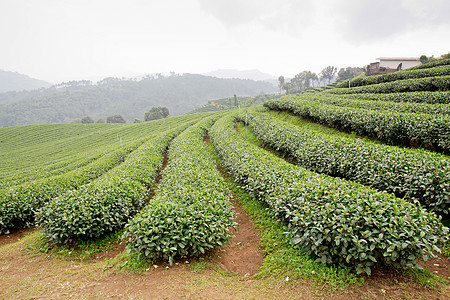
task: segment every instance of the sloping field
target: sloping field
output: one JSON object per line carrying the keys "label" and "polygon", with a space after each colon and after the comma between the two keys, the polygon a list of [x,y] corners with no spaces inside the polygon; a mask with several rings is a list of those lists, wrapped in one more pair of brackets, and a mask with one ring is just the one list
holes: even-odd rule
{"label": "sloping field", "polygon": [[[130,270],[149,273],[162,264],[168,269],[178,270],[158,279],[170,291],[185,291],[186,269],[179,266],[193,260],[198,268],[190,271],[203,273],[213,294],[195,293],[202,287],[194,286],[192,295],[205,297],[238,298],[240,294],[225,292],[221,256],[231,247],[242,247],[242,242],[233,242],[233,232],[239,228],[232,207],[239,202],[252,217],[259,230],[262,248],[266,257],[258,273],[235,277],[227,282],[238,289],[245,288],[237,281],[251,279],[250,290],[240,296],[248,298],[272,297],[268,290],[258,287],[258,283],[294,282],[292,286],[279,286],[275,289],[290,298],[339,296],[343,298],[378,297],[448,297],[448,273],[436,267],[449,265],[448,259],[439,252],[449,255],[448,232],[442,221],[447,222],[450,207],[449,104],[444,101],[389,102],[389,97],[360,100],[357,96],[339,96],[347,89],[375,89],[381,84],[386,92],[389,86],[421,80],[418,74],[424,74],[436,82],[446,82],[445,65],[409,71],[415,74],[367,80],[361,87],[339,88],[327,92],[285,96],[265,103],[264,107],[238,111],[196,114],[137,124],[113,125],[55,125],[25,126],[0,129],[1,152],[0,231],[6,232],[33,225],[39,227],[17,244],[1,243],[6,256],[0,256],[3,270],[14,268],[6,261],[14,255],[11,249],[20,245],[27,248],[18,251],[24,265],[31,252],[37,258],[51,255],[53,261],[79,259],[79,255],[88,255],[82,261],[91,261],[106,256],[100,267],[104,270]],[[133,296],[143,297],[156,294],[139,293],[135,276],[121,273],[120,278],[133,292]],[[94,287],[91,294],[72,286],[71,295],[85,296],[100,295]],[[448,88],[432,92],[434,99],[445,99]],[[49,295],[48,288],[32,292],[33,298]],[[4,293],[10,298],[22,294],[9,287]],[[85,282],[82,276],[64,276],[72,280]],[[87,276],[93,276],[93,269],[83,265]],[[34,269],[33,282],[42,282]],[[175,284],[166,286],[170,277]],[[427,260],[439,256],[444,260]],[[385,273],[392,277],[387,282]],[[166,297],[175,298],[176,292]],[[110,250],[114,255],[105,255]]]}

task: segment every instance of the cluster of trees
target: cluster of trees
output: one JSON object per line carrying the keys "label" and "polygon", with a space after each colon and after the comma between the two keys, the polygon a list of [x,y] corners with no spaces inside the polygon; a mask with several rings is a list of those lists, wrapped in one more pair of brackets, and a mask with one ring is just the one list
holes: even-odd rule
{"label": "cluster of trees", "polygon": [[439,58],[435,58],[433,55],[429,57],[425,55],[420,56],[420,60],[422,63],[423,64],[427,63],[440,59],[450,59],[450,51],[449,53],[441,55]]}
{"label": "cluster of trees", "polygon": [[169,117],[169,111],[167,107],[152,107],[150,111],[145,113],[145,117],[144,120],[147,121],[153,120],[166,118]]}
{"label": "cluster of trees", "polygon": [[[70,124],[79,124],[102,123],[126,123],[126,120],[120,115],[114,115],[106,118],[106,122],[103,118],[98,119],[95,123],[94,119],[89,116],[82,118],[77,118],[70,121]],[[149,112],[145,112],[145,121],[149,121],[159,119],[166,118],[170,116],[169,111],[167,107],[152,107]],[[140,123],[142,122],[139,118],[135,118],[133,123]]]}
{"label": "cluster of trees", "polygon": [[286,81],[285,76],[279,76],[278,81],[279,82],[278,86],[280,90],[280,94],[284,92],[284,93],[289,94],[296,93],[317,87],[332,83],[334,81],[338,82],[343,80],[347,80],[357,76],[364,72],[364,68],[353,67],[341,68],[338,72],[336,67],[332,66],[327,66],[319,74],[309,71],[303,71],[293,77],[290,81]]}

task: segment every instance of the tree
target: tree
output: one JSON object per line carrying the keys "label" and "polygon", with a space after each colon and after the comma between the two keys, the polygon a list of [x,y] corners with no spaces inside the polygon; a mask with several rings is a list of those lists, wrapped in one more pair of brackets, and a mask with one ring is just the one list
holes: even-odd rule
{"label": "tree", "polygon": [[101,118],[100,118],[95,122],[98,123],[106,123],[105,119]]}
{"label": "tree", "polygon": [[94,123],[94,121],[91,117],[87,116],[81,119],[81,123],[84,124]]}
{"label": "tree", "polygon": [[355,67],[347,67],[345,68],[341,68],[338,73],[337,82],[351,79],[365,72],[363,68]]}
{"label": "tree", "polygon": [[285,84],[285,80],[284,76],[279,76],[278,79],[279,83],[280,95],[282,91],[283,89],[284,91]]}
{"label": "tree", "polygon": [[152,107],[149,112],[146,112],[145,115],[145,119],[143,120],[147,121],[166,118],[169,116],[169,111],[167,107]]}
{"label": "tree", "polygon": [[294,77],[291,81],[291,86],[293,86],[295,90],[300,91],[310,88],[312,84],[312,82],[318,78],[316,74],[310,71],[302,71],[302,72],[294,76]]}
{"label": "tree", "polygon": [[137,118],[135,118],[133,123],[142,123],[142,120],[141,120]]}
{"label": "tree", "polygon": [[82,120],[81,118],[77,118],[72,120],[68,123],[71,124],[81,124]]}
{"label": "tree", "polygon": [[319,75],[321,80],[328,80],[328,85],[335,76],[337,72],[337,68],[333,66],[328,66],[321,71]]}
{"label": "tree", "polygon": [[126,120],[120,115],[115,115],[107,117],[106,122],[109,123],[126,123]]}

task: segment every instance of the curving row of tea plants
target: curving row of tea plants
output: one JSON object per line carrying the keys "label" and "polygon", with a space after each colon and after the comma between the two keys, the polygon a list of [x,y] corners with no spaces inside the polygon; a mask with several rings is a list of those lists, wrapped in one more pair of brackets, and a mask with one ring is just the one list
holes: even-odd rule
{"label": "curving row of tea plants", "polygon": [[156,121],[151,123],[131,124],[64,124],[30,125],[4,128],[0,129],[0,189],[9,187],[33,180],[45,178],[66,173],[88,164],[109,152],[114,151],[119,147],[133,144],[138,140],[156,132],[164,131],[175,125],[175,121],[169,119]]}
{"label": "curving row of tea plants", "polygon": [[402,102],[422,103],[435,104],[450,104],[450,91],[439,91],[435,92],[421,91],[416,92],[393,93],[381,94],[372,93],[354,94],[344,94],[338,95],[342,98],[345,98],[367,100],[379,101]]}
{"label": "curving row of tea plants", "polygon": [[126,156],[138,146],[138,141],[134,147],[122,147],[104,156],[85,166],[64,174],[53,176],[48,178],[40,179],[28,182],[5,189],[0,190],[0,234],[11,229],[20,228],[34,224],[36,212],[47,202],[68,190],[74,189],[100,176],[124,160]]}
{"label": "curving row of tea plants", "polygon": [[42,228],[46,236],[55,243],[65,243],[80,239],[92,239],[121,228],[144,206],[146,199],[151,191],[159,169],[162,164],[164,152],[167,148],[170,141],[181,132],[193,123],[189,122],[151,138],[127,157],[124,162],[109,171],[94,181],[88,184],[69,191],[54,199],[41,208],[37,214],[37,222]]}
{"label": "curving row of tea plants", "polygon": [[367,100],[355,98],[342,97],[338,95],[334,95],[318,93],[306,95],[297,95],[295,99],[301,99],[335,106],[344,107],[358,108],[371,110],[390,111],[405,113],[437,114],[448,116],[450,115],[450,105],[446,104],[440,104],[418,103],[415,102],[403,103],[387,101],[373,100]]}
{"label": "curving row of tea plants", "polygon": [[290,224],[293,243],[297,244],[324,263],[336,263],[349,265],[355,268],[357,272],[370,274],[373,266],[380,263],[398,267],[414,267],[421,256],[432,256],[434,251],[440,251],[436,246],[445,241],[448,228],[444,227],[434,213],[427,212],[418,205],[395,197],[391,194],[380,192],[356,183],[315,173],[288,163],[284,160],[246,141],[234,128],[235,117],[229,116],[218,120],[210,132],[212,141],[227,168],[240,183],[245,188],[255,196],[268,204],[273,214],[281,220]]}
{"label": "curving row of tea plants", "polygon": [[420,78],[429,77],[443,76],[450,75],[450,65],[430,66],[426,68],[424,64],[421,69],[407,69],[405,70],[387,74],[371,76],[359,76],[349,81],[345,81],[337,84],[335,87],[340,88],[357,87],[362,86],[382,83],[395,81],[399,80]]}
{"label": "curving row of tea plants", "polygon": [[438,152],[450,153],[450,117],[445,115],[410,113],[405,113],[393,111],[367,109],[355,107],[345,107],[322,103],[314,100],[310,100],[307,96],[294,96],[290,95],[281,98],[265,102],[264,105],[270,109],[281,111],[288,111],[294,114],[311,120],[343,131],[354,132],[362,136],[368,136],[395,145],[419,146],[425,148],[432,149]]}
{"label": "curving row of tea plants", "polygon": [[354,181],[381,191],[393,193],[400,198],[404,197],[413,202],[417,200],[428,209],[447,216],[450,212],[450,158],[447,156],[417,149],[405,149],[376,143],[362,139],[330,135],[282,121],[273,114],[251,109],[247,121],[260,142],[269,147],[287,154],[299,165],[313,171]]}
{"label": "curving row of tea plants", "polygon": [[450,76],[449,75],[445,76],[440,76],[420,78],[408,79],[400,80],[389,82],[385,82],[381,83],[349,88],[339,88],[324,90],[323,93],[338,94],[370,93],[385,93],[404,92],[427,91],[445,91],[450,89]]}
{"label": "curving row of tea plants", "polygon": [[[75,125],[38,125],[33,135],[32,130],[33,126],[24,126],[24,135],[20,134],[20,127],[14,128],[1,128],[0,135],[4,138],[9,135],[9,139],[5,142],[9,151],[5,151],[4,160],[5,165],[26,171],[27,155],[36,149],[39,156],[47,154],[49,158],[42,163],[44,171],[46,167],[46,162],[67,152],[72,153],[67,159],[74,165],[77,158],[83,155],[96,154],[96,159],[84,166],[70,170],[61,174],[34,180],[29,180],[23,183],[0,189],[0,232],[34,224],[35,214],[45,203],[69,190],[75,189],[99,177],[120,163],[133,151],[157,132],[166,131],[172,126],[194,121],[199,116],[191,115],[169,120],[151,122],[143,125],[139,124],[128,126],[107,126],[110,124],[93,124],[93,126]],[[35,161],[32,170],[39,172],[39,164],[32,157],[29,161]],[[67,148],[61,149],[61,142],[68,141],[67,138],[74,141],[67,144]],[[117,138],[118,131],[124,137],[122,146]],[[15,156],[21,157],[24,151],[24,163],[20,162]],[[22,146],[29,143],[29,148]],[[103,133],[100,128],[105,125]],[[76,145],[81,146],[77,152]],[[89,134],[89,129],[94,132]],[[35,140],[34,144],[29,140]]]}
{"label": "curving row of tea plants", "polygon": [[129,252],[152,259],[163,259],[172,262],[174,257],[202,254],[213,247],[220,246],[230,239],[229,229],[234,225],[234,216],[229,199],[230,193],[223,179],[217,169],[212,158],[208,153],[207,147],[203,140],[206,132],[219,116],[215,115],[202,121],[191,127],[174,139],[170,146],[169,155],[170,160],[167,166],[163,171],[162,178],[155,196],[145,208],[134,218],[128,224],[124,235],[127,240],[127,247]]}

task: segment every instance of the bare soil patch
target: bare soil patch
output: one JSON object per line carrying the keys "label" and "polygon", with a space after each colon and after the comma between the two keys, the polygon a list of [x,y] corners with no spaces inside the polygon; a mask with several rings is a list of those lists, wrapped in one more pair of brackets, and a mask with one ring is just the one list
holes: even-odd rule
{"label": "bare soil patch", "polygon": [[238,231],[231,230],[232,238],[231,243],[222,249],[219,250],[213,260],[216,263],[222,268],[228,271],[245,277],[254,275],[263,264],[264,256],[263,252],[260,246],[260,240],[257,232],[248,216],[236,201],[233,201],[233,204],[236,216],[236,221],[238,224]]}
{"label": "bare soil patch", "polygon": [[0,234],[0,246],[20,241],[20,239],[29,234],[35,230],[37,230],[33,227],[29,227],[31,228],[21,229],[17,229],[13,230],[7,234]]}

